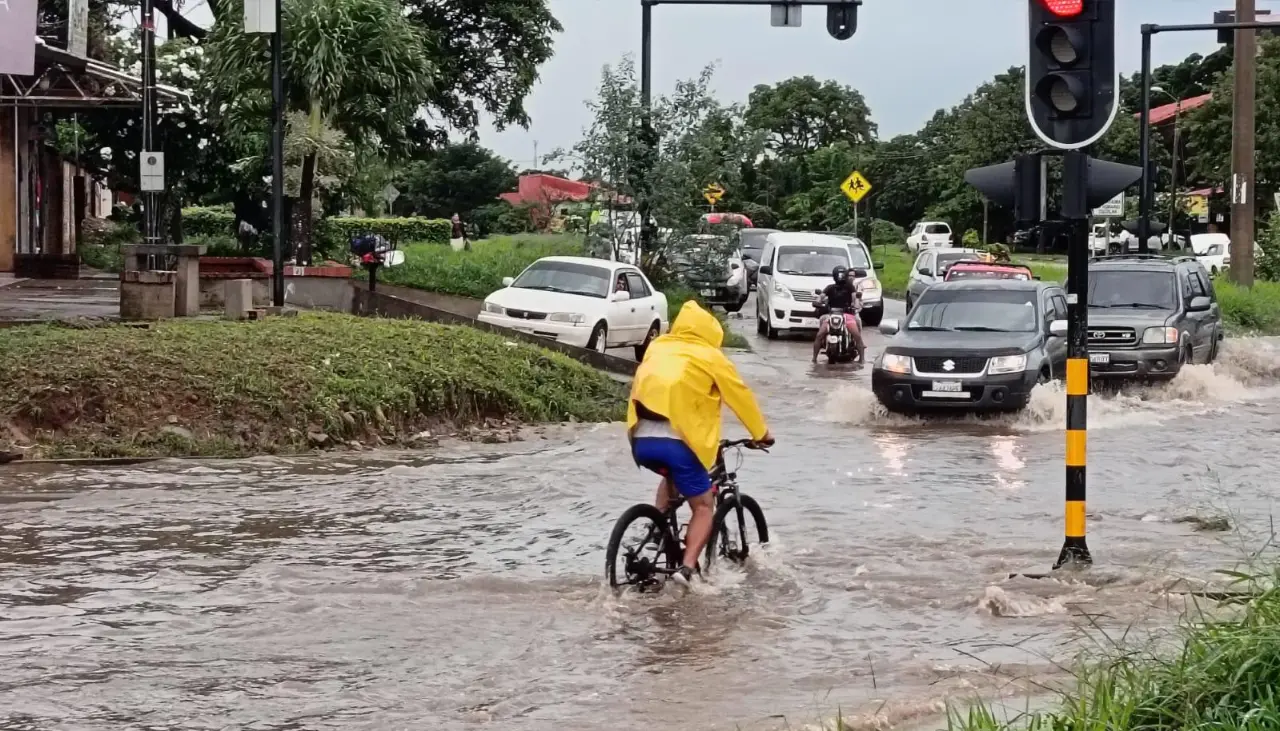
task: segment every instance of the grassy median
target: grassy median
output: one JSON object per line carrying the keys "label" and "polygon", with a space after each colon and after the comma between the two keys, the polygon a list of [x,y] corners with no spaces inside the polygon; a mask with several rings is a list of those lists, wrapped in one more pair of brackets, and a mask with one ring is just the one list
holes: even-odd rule
{"label": "grassy median", "polygon": [[502,287],[502,278],[518,276],[526,267],[542,257],[583,255],[582,235],[557,235],[527,234],[497,237],[473,242],[471,251],[454,251],[449,245],[433,244],[409,244],[404,247],[405,260],[403,265],[380,270],[379,281],[430,291],[481,299]]}
{"label": "grassy median", "polygon": [[299,451],[356,440],[364,444],[402,441],[421,431],[492,425],[494,420],[524,423],[621,419],[624,387],[606,376],[565,356],[472,329],[405,320],[369,319],[318,313],[253,322],[170,321],[146,329],[121,325],[82,329],[48,325],[8,329],[0,339],[0,406],[11,443],[36,448],[28,456],[85,456],[242,455]]}
{"label": "grassy median", "polygon": [[[871,255],[875,262],[884,262],[885,268],[877,272],[886,297],[901,299],[905,297],[913,265],[918,255],[900,248],[876,248]],[[1066,267],[1052,260],[1025,259],[1016,255],[1012,258],[1014,263],[1028,266],[1034,274],[1046,281],[1065,281]]]}
{"label": "grassy median", "polygon": [[1208,616],[1198,613],[1185,621],[1177,641],[1148,649],[1114,649],[1114,657],[1088,664],[1078,672],[1076,688],[1065,694],[1059,710],[1004,719],[982,706],[952,714],[949,726],[955,731],[1092,731],[1164,731],[1170,729],[1260,730],[1280,727],[1280,594],[1275,575],[1250,582],[1257,595],[1239,607],[1222,609]]}

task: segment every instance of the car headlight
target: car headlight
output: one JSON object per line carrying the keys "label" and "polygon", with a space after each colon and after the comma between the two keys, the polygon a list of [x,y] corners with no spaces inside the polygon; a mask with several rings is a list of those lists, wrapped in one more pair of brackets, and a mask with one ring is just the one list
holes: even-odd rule
{"label": "car headlight", "polygon": [[483,310],[488,313],[500,315],[505,315],[505,308],[494,303],[487,301],[483,303]]}
{"label": "car headlight", "polygon": [[881,296],[881,286],[879,281],[875,279],[866,279],[859,283],[858,288],[863,294],[864,298],[874,298]]}
{"label": "car headlight", "polygon": [[554,322],[559,322],[576,324],[582,324],[585,320],[585,316],[580,313],[568,313],[563,312],[559,313],[552,313],[548,315],[548,320]]}
{"label": "car headlight", "polygon": [[882,370],[894,373],[907,374],[911,373],[911,358],[908,356],[887,353],[882,355],[880,365]]}
{"label": "car headlight", "polygon": [[774,294],[782,298],[791,299],[792,295],[789,289],[779,282],[775,280],[772,285],[772,290]]}
{"label": "car headlight", "polygon": [[992,358],[989,364],[988,371],[989,374],[1004,374],[1020,372],[1026,370],[1027,358],[1027,354],[1017,354],[1019,355],[1000,356]]}
{"label": "car headlight", "polygon": [[1143,344],[1153,345],[1157,344],[1174,345],[1178,343],[1179,339],[1179,330],[1175,327],[1149,327],[1144,331],[1142,339]]}

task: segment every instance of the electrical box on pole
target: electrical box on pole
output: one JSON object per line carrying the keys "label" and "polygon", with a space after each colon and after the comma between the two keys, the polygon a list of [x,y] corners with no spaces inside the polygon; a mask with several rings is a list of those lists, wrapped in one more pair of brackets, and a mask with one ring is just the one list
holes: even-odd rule
{"label": "electrical box on pole", "polygon": [[1117,117],[1119,72],[1115,62],[1115,0],[1025,0],[1028,4],[1028,31],[1029,35],[1025,98],[1028,117],[1037,136],[1050,146],[1064,150],[1081,149],[1100,140]]}

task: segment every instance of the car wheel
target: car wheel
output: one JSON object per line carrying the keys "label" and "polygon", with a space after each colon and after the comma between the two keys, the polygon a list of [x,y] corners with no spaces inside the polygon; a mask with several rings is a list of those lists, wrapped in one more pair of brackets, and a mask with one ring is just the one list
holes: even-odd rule
{"label": "car wheel", "polygon": [[602,321],[595,326],[588,342],[588,349],[594,350],[599,353],[604,354],[607,352],[607,340],[608,328],[606,323]]}
{"label": "car wheel", "polygon": [[660,332],[660,323],[655,321],[649,330],[643,342],[634,348],[636,361],[638,362],[643,361],[646,352],[652,341],[657,338]]}
{"label": "car wheel", "polygon": [[1194,351],[1191,344],[1189,342],[1182,350],[1180,354],[1179,361],[1179,367],[1194,364]]}
{"label": "car wheel", "polygon": [[905,307],[908,313],[909,313],[913,306],[913,302],[911,298],[909,292],[905,298]]}
{"label": "car wheel", "polygon": [[1219,270],[1217,266],[1212,266],[1210,272],[1211,278],[1216,278],[1219,274]]}
{"label": "car wheel", "polygon": [[740,311],[745,303],[746,299],[744,297],[742,300],[736,303],[730,304],[725,304],[723,307],[727,313],[736,313]]}
{"label": "car wheel", "polygon": [[762,336],[766,334],[766,330],[767,326],[766,320],[762,318],[757,311],[756,321],[757,319],[757,334]]}
{"label": "car wheel", "polygon": [[1050,369],[1046,366],[1041,369],[1037,378],[1037,384],[1041,385],[1049,383],[1052,379],[1052,375]]}
{"label": "car wheel", "polygon": [[1216,332],[1213,335],[1211,348],[1205,364],[1211,364],[1215,362],[1217,358],[1221,341],[1220,341]]}
{"label": "car wheel", "polygon": [[883,319],[884,311],[882,307],[875,309],[863,309],[860,314],[860,319],[863,325],[867,327],[875,327],[879,325]]}
{"label": "car wheel", "polygon": [[779,336],[779,331],[772,326],[771,322],[766,319],[765,324],[766,331],[765,334],[768,340],[776,340]]}

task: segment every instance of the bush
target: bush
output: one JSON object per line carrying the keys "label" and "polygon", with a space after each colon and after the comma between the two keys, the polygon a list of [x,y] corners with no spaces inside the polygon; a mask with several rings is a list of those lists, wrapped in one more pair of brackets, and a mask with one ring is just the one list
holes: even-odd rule
{"label": "bush", "polygon": [[235,235],[235,218],[233,212],[227,207],[189,207],[182,210],[182,227],[184,239],[188,237],[203,236]]}
{"label": "bush", "polygon": [[206,247],[205,256],[236,257],[250,255],[260,255],[255,251],[246,252],[236,238],[230,235],[223,234],[221,235],[196,235],[188,238],[183,242],[189,245],[201,245]]}
{"label": "bush", "polygon": [[962,235],[962,246],[966,248],[978,248],[981,244],[981,237],[977,230],[969,229]]}
{"label": "bush", "polygon": [[[404,247],[405,261],[402,265],[381,270],[379,274],[380,281],[424,290],[475,298],[482,298],[502,287],[501,280],[508,276],[514,277],[530,264],[544,256],[567,255],[583,255],[581,237],[561,235],[523,235],[474,241],[470,251],[455,251],[450,247],[437,244],[416,243]],[[357,271],[363,277],[363,270]]]}
{"label": "bush", "polygon": [[1265,227],[1259,234],[1257,242],[1263,254],[1255,259],[1256,277],[1270,281],[1280,281],[1280,209],[1272,212]]}
{"label": "bush", "polygon": [[534,224],[532,212],[534,204],[524,203],[514,206],[504,201],[498,202],[479,207],[472,212],[470,224],[474,227],[477,238],[484,238],[493,235],[507,235],[534,232]]}
{"label": "bush", "polygon": [[406,245],[410,243],[446,244],[451,240],[452,222],[446,219],[431,219],[420,217],[384,218],[331,217],[318,221],[314,233],[319,249],[331,252],[347,251],[350,239],[355,235],[372,233],[382,236],[398,245]]}
{"label": "bush", "polygon": [[1244,288],[1219,278],[1214,284],[1222,311],[1224,321],[1229,331],[1238,333],[1261,334],[1280,334],[1280,283],[1261,281],[1255,281],[1253,288]]}
{"label": "bush", "polygon": [[890,221],[881,219],[873,219],[870,224],[870,246],[874,248],[902,247],[905,243],[906,235],[905,229]]}

